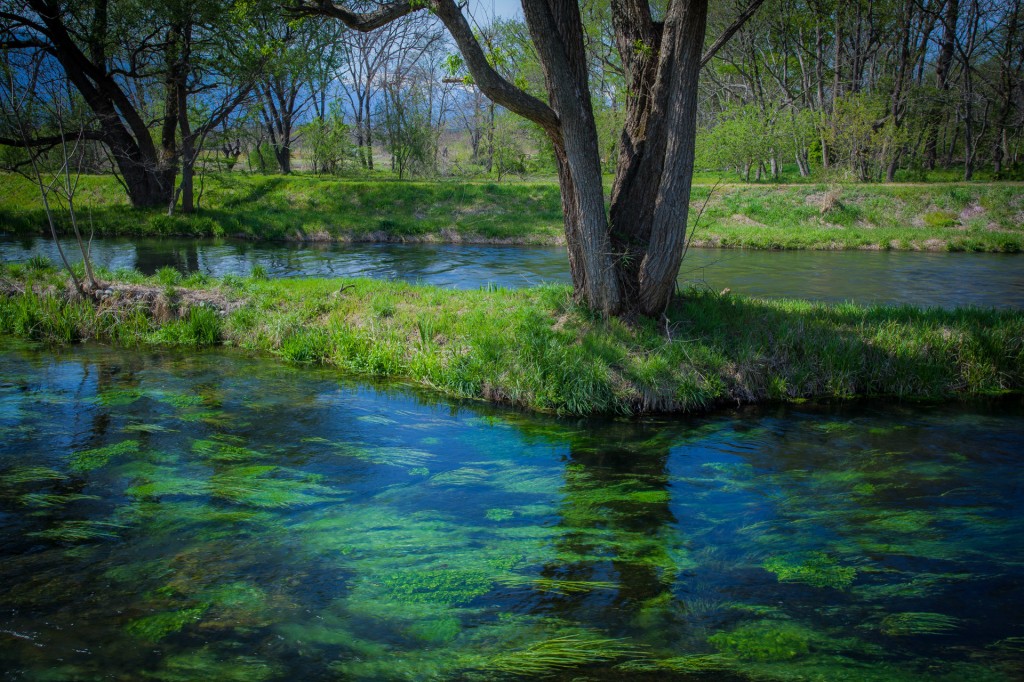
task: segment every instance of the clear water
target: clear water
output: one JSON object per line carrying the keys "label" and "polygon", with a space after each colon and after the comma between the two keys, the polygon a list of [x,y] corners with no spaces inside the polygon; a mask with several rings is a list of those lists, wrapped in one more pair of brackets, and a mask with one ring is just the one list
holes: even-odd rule
{"label": "clear water", "polygon": [[[680,273],[680,283],[707,286],[717,291],[727,287],[737,293],[758,296],[954,307],[966,305],[1024,308],[1024,255],[845,251],[840,252],[691,249]],[[447,287],[475,289],[488,284],[513,287],[570,279],[564,248],[547,247],[405,244],[305,244],[207,240],[99,239],[93,245],[96,262],[111,268],[135,268],[149,275],[167,265],[188,273],[198,271],[215,276],[248,274],[259,263],[271,277],[368,277],[415,281]],[[58,260],[53,241],[34,237],[18,238],[0,236],[0,259],[9,262],[23,261],[38,253]]]}
{"label": "clear water", "polygon": [[462,680],[466,679],[945,680],[1012,680],[1024,677],[1024,496],[1020,475],[1024,441],[1024,405],[775,407],[661,421],[568,421],[434,399],[408,389],[345,382],[329,371],[289,367],[224,351],[182,354],[117,351],[95,346],[43,350],[7,339],[0,350],[0,678],[11,680]]}

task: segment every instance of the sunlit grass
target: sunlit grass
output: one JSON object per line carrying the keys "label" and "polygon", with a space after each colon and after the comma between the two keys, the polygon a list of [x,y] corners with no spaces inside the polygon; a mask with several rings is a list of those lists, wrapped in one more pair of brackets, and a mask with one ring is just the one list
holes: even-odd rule
{"label": "sunlit grass", "polygon": [[[100,235],[241,237],[251,239],[315,241],[345,240],[502,242],[551,244],[563,239],[562,212],[557,182],[551,177],[524,182],[434,181],[396,181],[384,178],[337,179],[302,175],[251,175],[216,174],[207,178],[201,209],[194,216],[167,216],[163,210],[133,210],[117,180],[103,176],[84,176],[77,198],[80,224]],[[699,175],[692,196],[690,222],[698,242],[705,245],[767,249],[877,249],[1018,252],[1024,249],[1024,227],[1020,219],[1024,186],[1008,183],[869,184],[803,181],[797,184],[743,184],[724,174]],[[33,186],[18,175],[0,175],[0,221],[8,231],[39,233],[46,220]]]}
{"label": "sunlit grass", "polygon": [[451,291],[432,287],[368,280],[267,280],[232,278],[204,283],[202,289],[245,304],[226,315],[197,306],[163,322],[140,308],[111,310],[64,298],[60,274],[26,273],[23,266],[8,266],[4,272],[34,286],[36,292],[0,298],[0,332],[61,343],[94,338],[127,345],[148,344],[194,347],[224,343],[252,351],[274,353],[288,361],[333,366],[352,374],[410,380],[450,396],[483,399],[540,410],[571,414],[702,410],[725,403],[875,396],[934,399],[1019,392],[1024,386],[1024,313],[971,308],[952,310],[757,299],[689,290],[668,311],[668,331],[652,320],[604,321],[574,303],[569,288],[558,284],[518,290]]}

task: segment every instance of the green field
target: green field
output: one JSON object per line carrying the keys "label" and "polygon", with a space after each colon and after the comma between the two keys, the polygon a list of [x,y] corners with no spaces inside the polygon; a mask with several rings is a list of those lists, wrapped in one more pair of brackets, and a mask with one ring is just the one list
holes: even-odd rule
{"label": "green field", "polygon": [[[563,240],[558,186],[552,181],[503,182],[356,180],[323,179],[311,176],[256,176],[237,173],[211,176],[204,181],[200,212],[192,216],[167,216],[163,210],[132,210],[115,178],[106,176],[83,176],[76,198],[80,222],[97,234],[152,236],[222,236],[277,240],[438,241],[555,244]],[[694,188],[690,221],[697,245],[770,249],[883,249],[1018,252],[1024,249],[1024,183],[854,184],[715,184],[701,181]],[[0,231],[36,234],[48,228],[36,188],[21,176],[1,175],[0,180]]]}
{"label": "green field", "polygon": [[133,271],[101,274],[112,283],[98,306],[67,295],[67,277],[43,260],[30,263],[0,266],[0,333],[62,343],[93,339],[123,345],[192,346],[224,344],[275,355],[289,362],[326,364],[357,375],[394,378],[429,387],[451,397],[489,400],[536,410],[573,414],[701,411],[724,404],[877,396],[940,399],[1020,393],[1024,386],[1024,312],[974,309],[949,310],[765,300],[691,291],[669,308],[667,324],[644,319],[633,323],[600,319],[573,303],[569,287],[554,285],[516,290],[459,291],[374,280],[276,280],[230,277],[217,282],[197,274],[186,280],[169,267],[148,279]]}

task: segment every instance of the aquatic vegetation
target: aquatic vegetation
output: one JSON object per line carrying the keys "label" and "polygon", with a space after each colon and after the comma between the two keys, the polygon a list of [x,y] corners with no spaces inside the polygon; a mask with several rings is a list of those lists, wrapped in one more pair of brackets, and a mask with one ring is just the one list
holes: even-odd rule
{"label": "aquatic vegetation", "polygon": [[217,462],[234,463],[264,459],[268,456],[263,453],[241,446],[212,439],[199,439],[192,442],[192,451],[207,460]]}
{"label": "aquatic vegetation", "polygon": [[847,589],[855,578],[857,573],[857,567],[839,565],[835,558],[824,553],[816,552],[804,555],[787,555],[771,557],[763,563],[764,569],[777,575],[780,582],[797,582],[819,587],[828,587],[838,589]]}
{"label": "aquatic vegetation", "polygon": [[158,466],[148,463],[142,463],[126,471],[136,483],[125,489],[125,494],[132,497],[147,498],[158,498],[172,496],[205,496],[210,493],[209,482],[184,475],[176,468],[167,466]]}
{"label": "aquatic vegetation", "polygon": [[735,666],[735,660],[728,656],[720,654],[690,654],[690,655],[667,658],[656,658],[628,661],[615,666],[615,670],[627,673],[654,673],[668,671],[687,674],[712,673],[730,669]]}
{"label": "aquatic vegetation", "polygon": [[882,619],[879,629],[883,634],[890,636],[904,636],[945,634],[959,627],[959,620],[944,614],[924,612],[905,612],[891,614]]}
{"label": "aquatic vegetation", "polygon": [[487,480],[490,475],[488,471],[476,468],[466,467],[465,467],[441,473],[434,476],[429,479],[429,484],[437,486],[470,486],[481,485]]}
{"label": "aquatic vegetation", "polygon": [[111,460],[125,455],[139,453],[140,443],[136,440],[126,440],[118,443],[82,451],[75,452],[69,459],[69,465],[72,470],[78,472],[86,472],[106,466]]}
{"label": "aquatic vegetation", "polygon": [[437,457],[432,453],[413,448],[380,446],[376,447],[361,447],[350,445],[340,445],[337,449],[342,454],[378,464],[414,468],[423,468]]}
{"label": "aquatic vegetation", "polygon": [[129,424],[121,427],[121,431],[125,433],[147,433],[151,434],[156,433],[164,433],[177,431],[175,429],[171,429],[160,424],[144,423],[138,424]]}
{"label": "aquatic vegetation", "polygon": [[398,423],[393,419],[380,415],[364,415],[357,418],[358,421],[369,424],[380,425],[393,425]]}
{"label": "aquatic vegetation", "polygon": [[772,619],[743,624],[730,632],[718,632],[707,639],[721,653],[745,660],[771,662],[791,660],[809,654],[811,644],[815,637],[815,633],[800,625],[785,621]]}
{"label": "aquatic vegetation", "polygon": [[19,503],[27,507],[40,508],[49,508],[60,507],[77,501],[96,500],[102,499],[99,496],[86,494],[72,493],[68,494],[50,493],[27,493],[19,497]]}
{"label": "aquatic vegetation", "polygon": [[131,635],[150,642],[157,642],[169,635],[178,632],[188,625],[199,621],[208,608],[206,604],[174,611],[163,612],[152,614],[132,621],[124,628]]}
{"label": "aquatic vegetation", "polygon": [[145,394],[142,390],[135,388],[117,388],[105,390],[98,395],[92,400],[101,405],[107,407],[120,407],[132,404],[142,398]]}
{"label": "aquatic vegetation", "polygon": [[64,543],[72,543],[87,542],[95,540],[105,540],[116,539],[123,526],[114,523],[86,520],[68,520],[60,523],[54,527],[41,531],[29,532],[28,536]]}
{"label": "aquatic vegetation", "polygon": [[66,474],[50,468],[42,467],[29,466],[27,467],[17,467],[10,470],[0,476],[0,483],[7,486],[19,486],[28,483],[32,483],[46,481],[61,481],[69,478]]}
{"label": "aquatic vegetation", "polygon": [[455,639],[462,630],[462,624],[458,618],[454,617],[423,618],[406,628],[404,632],[420,641],[435,645],[447,643]]}
{"label": "aquatic vegetation", "polygon": [[273,466],[249,466],[245,467],[235,467],[225,472],[216,474],[210,478],[209,489],[212,495],[233,503],[260,508],[282,508],[311,505],[338,498],[340,491],[304,480],[291,478],[271,478],[269,474],[286,474],[286,470]]}
{"label": "aquatic vegetation", "polygon": [[419,570],[413,568],[384,576],[374,581],[379,585],[384,598],[409,603],[419,603],[423,602],[449,605],[464,604],[490,591],[494,582],[492,577],[485,572],[460,569]]}
{"label": "aquatic vegetation", "polygon": [[486,669],[509,674],[545,676],[554,674],[562,670],[573,669],[590,664],[610,662],[623,657],[634,656],[638,653],[637,647],[625,640],[605,638],[593,632],[584,631],[539,641],[522,648],[500,653],[488,659]]}
{"label": "aquatic vegetation", "polygon": [[485,518],[492,521],[499,522],[509,520],[515,516],[515,511],[511,509],[499,508],[491,508],[486,511]]}
{"label": "aquatic vegetation", "polygon": [[193,682],[197,680],[216,680],[220,682],[260,682],[279,676],[279,670],[269,662],[254,656],[238,655],[232,652],[219,652],[210,646],[193,652],[172,655],[165,658],[160,668],[147,675],[161,682]]}
{"label": "aquatic vegetation", "polygon": [[202,396],[188,393],[179,393],[161,392],[157,398],[161,402],[172,406],[179,409],[201,405],[204,401]]}
{"label": "aquatic vegetation", "polygon": [[[785,682],[1009,682],[1022,660],[1016,621],[988,596],[997,591],[1008,612],[1020,599],[1014,577],[1021,529],[1007,444],[1017,444],[1016,425],[989,414],[959,426],[943,412],[915,417],[914,428],[885,435],[902,454],[890,456],[861,447],[871,415],[857,407],[854,427],[825,450],[813,405],[780,420],[781,407],[693,421],[562,421],[468,405],[451,412],[386,386],[375,392],[339,381],[334,372],[256,363],[224,352],[119,357],[148,403],[89,410],[102,416],[91,444],[116,440],[124,424],[145,425],[144,410],[157,410],[159,429],[138,429],[138,453],[111,459],[86,475],[68,469],[73,448],[88,436],[63,426],[63,411],[33,400],[33,388],[1,396],[0,422],[30,424],[36,429],[0,446],[0,522],[16,552],[0,557],[0,607],[13,609],[5,629],[36,636],[42,619],[94,654],[66,654],[67,665],[58,668],[29,641],[12,637],[1,656],[34,677],[90,678],[105,675],[158,680],[261,680],[333,676],[340,679],[488,681],[509,678],[726,679]],[[172,418],[216,404],[226,424],[183,426]],[[969,591],[993,617],[982,629],[960,595]],[[955,463],[947,451],[951,442],[978,443],[969,462]],[[878,521],[909,512],[924,514],[898,521],[916,532],[895,532]],[[941,634],[956,635],[958,649],[933,647]],[[174,408],[162,398],[202,394]],[[108,351],[86,347],[69,352],[90,358]],[[438,442],[423,442],[424,424],[437,430]],[[401,425],[358,419],[384,413]],[[847,409],[829,406],[827,418],[841,420]]]}
{"label": "aquatic vegetation", "polygon": [[608,581],[586,580],[564,580],[552,578],[532,577],[513,574],[497,578],[497,582],[510,587],[527,587],[542,592],[548,592],[562,594],[573,594],[586,593],[598,590],[618,590],[619,584]]}
{"label": "aquatic vegetation", "polygon": [[1019,653],[1024,653],[1024,636],[1016,636],[1012,637],[1008,637],[988,645],[988,648],[1010,652]]}
{"label": "aquatic vegetation", "polygon": [[876,600],[890,600],[896,598],[925,598],[956,583],[969,581],[976,576],[969,573],[951,573],[943,574],[917,573],[908,575],[909,580],[903,580],[872,585],[859,585],[853,590],[869,599]]}

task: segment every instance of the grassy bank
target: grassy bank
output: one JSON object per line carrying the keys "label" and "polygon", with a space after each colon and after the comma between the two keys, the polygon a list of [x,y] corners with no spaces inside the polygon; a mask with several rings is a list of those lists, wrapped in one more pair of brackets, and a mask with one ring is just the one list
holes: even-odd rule
{"label": "grassy bank", "polygon": [[372,280],[274,280],[231,278],[213,282],[197,275],[182,283],[170,268],[149,279],[130,271],[118,273],[97,307],[65,295],[66,281],[57,271],[39,264],[5,266],[0,272],[0,332],[62,343],[94,339],[126,345],[198,346],[219,343],[276,355],[290,362],[327,364],[351,373],[401,379],[432,388],[450,396],[483,399],[534,409],[572,414],[699,411],[727,403],[869,396],[939,399],[1020,392],[1024,387],[1024,313],[822,304],[692,292],[669,310],[668,336],[651,321],[630,327],[619,321],[603,322],[572,303],[567,287],[551,286],[518,290],[457,291]]}
{"label": "grassy bank", "polygon": [[[562,240],[560,199],[555,182],[413,182],[323,179],[310,176],[257,176],[226,174],[206,178],[201,210],[195,217],[166,216],[164,210],[132,211],[114,177],[84,177],[77,199],[85,223],[99,234],[153,236],[171,235],[226,236],[271,240],[450,241],[550,244]],[[888,249],[1018,252],[1024,249],[1024,184],[978,184],[830,185],[697,185],[694,189],[691,218],[704,206],[696,231],[697,244],[710,246],[774,249]],[[45,219],[35,188],[20,176],[0,175],[0,230],[31,234],[44,230]]]}

